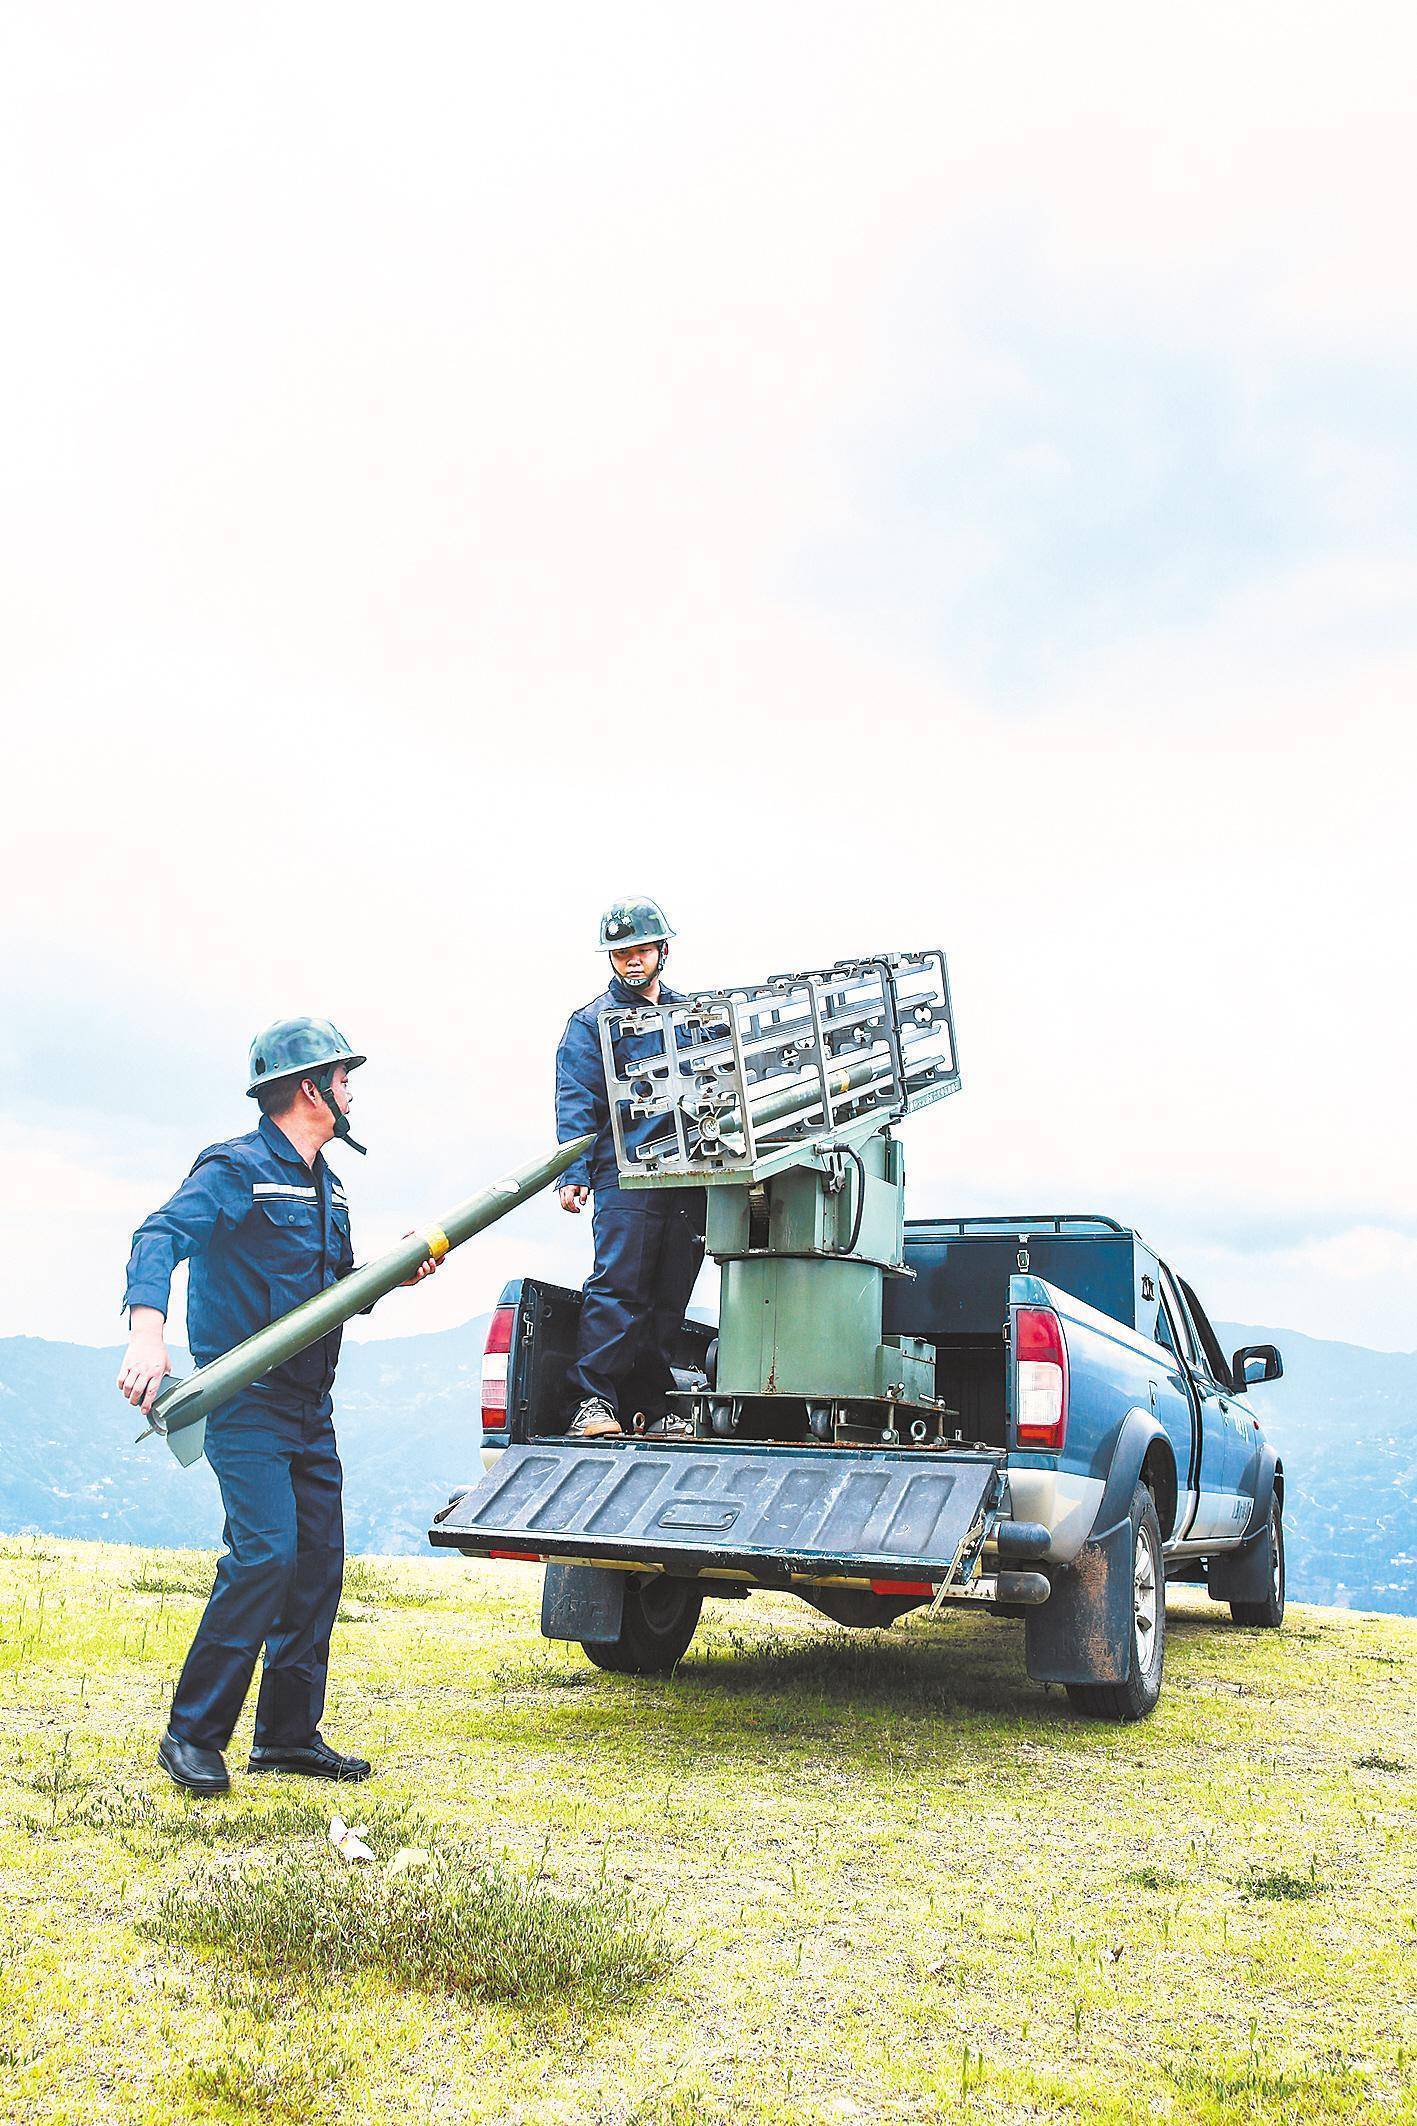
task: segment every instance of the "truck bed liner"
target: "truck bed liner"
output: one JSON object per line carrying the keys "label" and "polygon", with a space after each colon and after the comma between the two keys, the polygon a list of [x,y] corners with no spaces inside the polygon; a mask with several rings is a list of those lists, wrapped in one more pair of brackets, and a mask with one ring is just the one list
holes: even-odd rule
{"label": "truck bed liner", "polygon": [[660,1443],[632,1439],[583,1445],[555,1443],[512,1447],[430,1534],[431,1543],[482,1556],[508,1551],[536,1557],[638,1562],[680,1572],[741,1570],[748,1579],[824,1573],[941,1581],[983,1537],[1001,1492],[1003,1453],[888,1448],[794,1447],[704,1442]]}

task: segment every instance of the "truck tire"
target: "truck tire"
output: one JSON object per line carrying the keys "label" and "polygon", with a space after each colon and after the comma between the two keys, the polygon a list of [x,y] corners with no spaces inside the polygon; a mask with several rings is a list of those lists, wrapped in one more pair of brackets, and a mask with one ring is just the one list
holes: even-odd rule
{"label": "truck tire", "polygon": [[1120,1722],[1136,1721],[1150,1714],[1159,1699],[1162,1683],[1165,1643],[1165,1584],[1160,1523],[1152,1493],[1140,1482],[1134,1491],[1131,1508],[1133,1583],[1128,1674],[1124,1682],[1113,1684],[1070,1683],[1065,1686],[1071,1703],[1086,1716]]}
{"label": "truck tire", "polygon": [[1269,1553],[1269,1582],[1266,1597],[1260,1602],[1230,1601],[1231,1618],[1237,1625],[1278,1630],[1282,1625],[1285,1611],[1286,1579],[1282,1511],[1279,1499],[1275,1497],[1271,1502],[1270,1519],[1266,1540]]}
{"label": "truck tire", "polygon": [[580,1642],[592,1663],[607,1671],[637,1674],[668,1674],[676,1667],[690,1643],[700,1617],[704,1597],[698,1587],[684,1580],[657,1574],[628,1578],[624,1591],[623,1618],[620,1634],[614,1641]]}

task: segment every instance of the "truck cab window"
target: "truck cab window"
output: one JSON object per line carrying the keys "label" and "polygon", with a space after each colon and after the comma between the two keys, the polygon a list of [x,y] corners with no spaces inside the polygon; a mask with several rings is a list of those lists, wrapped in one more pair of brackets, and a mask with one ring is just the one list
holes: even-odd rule
{"label": "truck cab window", "polygon": [[1223,1388],[1231,1390],[1233,1386],[1230,1370],[1213,1329],[1192,1288],[1182,1281],[1181,1287],[1203,1355],[1203,1363],[1213,1379]]}
{"label": "truck cab window", "polygon": [[1174,1354],[1176,1350],[1175,1340],[1167,1316],[1164,1296],[1159,1281],[1151,1286],[1153,1297],[1147,1299],[1144,1294],[1138,1299],[1136,1322],[1138,1330],[1163,1349]]}
{"label": "truck cab window", "polygon": [[1159,1318],[1168,1321],[1170,1333],[1165,1339],[1158,1334],[1158,1341],[1164,1341],[1188,1366],[1197,1363],[1195,1346],[1191,1327],[1180,1295],[1169,1271],[1162,1270],[1163,1303],[1159,1311]]}

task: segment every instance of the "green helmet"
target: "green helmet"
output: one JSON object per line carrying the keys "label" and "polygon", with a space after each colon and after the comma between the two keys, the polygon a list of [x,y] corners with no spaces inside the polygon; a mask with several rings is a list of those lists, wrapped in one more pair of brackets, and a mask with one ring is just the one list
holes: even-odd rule
{"label": "green helmet", "polygon": [[368,1058],[354,1052],[344,1036],[327,1020],[305,1017],[276,1020],[254,1039],[250,1049],[248,1097],[255,1097],[262,1086],[279,1078],[312,1075],[343,1062],[350,1070],[364,1063]]}
{"label": "green helmet", "polygon": [[664,943],[676,935],[655,901],[643,897],[618,902],[605,911],[600,920],[599,951],[623,951],[635,944]]}
{"label": "green helmet", "polygon": [[333,1073],[340,1063],[351,1071],[368,1059],[354,1050],[331,1021],[309,1017],[278,1019],[257,1036],[250,1047],[248,1097],[254,1098],[263,1086],[284,1078],[313,1078],[334,1120],[335,1135],[363,1153],[364,1147],[351,1138],[347,1116],[340,1111],[332,1092]]}

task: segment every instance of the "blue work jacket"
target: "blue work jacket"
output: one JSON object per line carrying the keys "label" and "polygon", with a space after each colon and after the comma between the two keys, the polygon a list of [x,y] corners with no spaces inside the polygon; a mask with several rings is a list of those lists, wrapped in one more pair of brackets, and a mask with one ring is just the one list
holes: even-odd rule
{"label": "blue work jacket", "polygon": [[[578,1160],[562,1175],[559,1186],[587,1186],[599,1194],[620,1188],[598,1021],[607,1010],[637,1008],[645,999],[615,976],[606,991],[570,1016],[556,1058],[556,1113],[558,1140],[564,1142],[584,1133],[594,1133],[596,1140],[589,1153]],[[630,1064],[663,1054],[662,1037],[656,1032],[632,1035],[620,1030],[612,1038],[617,1071],[623,1076]],[[661,1136],[673,1140],[673,1126],[663,1116],[625,1119],[626,1144],[633,1150]],[[661,984],[659,1002],[680,1005],[686,996]],[[680,1045],[691,1045],[681,1029]]]}
{"label": "blue work jacket", "polygon": [[[319,1153],[312,1168],[270,1117],[262,1116],[255,1131],[205,1148],[174,1195],[137,1228],[128,1265],[124,1307],[147,1306],[167,1314],[171,1278],[179,1261],[190,1258],[187,1318],[189,1347],[196,1362],[204,1365],[349,1273],[354,1263],[346,1191]],[[343,1331],[336,1330],[262,1378],[265,1389],[306,1398],[324,1397],[333,1382]]]}

